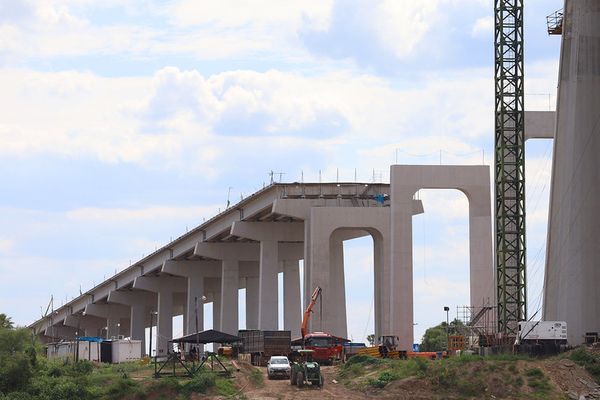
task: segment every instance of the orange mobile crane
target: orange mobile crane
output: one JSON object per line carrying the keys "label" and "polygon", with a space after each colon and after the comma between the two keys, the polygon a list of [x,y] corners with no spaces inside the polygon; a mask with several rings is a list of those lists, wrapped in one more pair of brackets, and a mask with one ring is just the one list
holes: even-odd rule
{"label": "orange mobile crane", "polygon": [[309,318],[318,299],[322,300],[322,289],[317,286],[312,293],[310,302],[305,311],[301,326],[302,344],[303,348],[313,350],[312,359],[322,363],[330,363],[337,359],[341,359],[343,350],[342,343],[348,340],[340,338],[324,332],[317,332],[307,333],[307,327]]}

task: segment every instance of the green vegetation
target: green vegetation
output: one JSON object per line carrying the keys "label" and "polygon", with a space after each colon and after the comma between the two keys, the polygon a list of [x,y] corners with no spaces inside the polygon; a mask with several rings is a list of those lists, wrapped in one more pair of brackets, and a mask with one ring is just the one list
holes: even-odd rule
{"label": "green vegetation", "polygon": [[423,336],[420,351],[441,351],[447,349],[447,340],[448,334],[452,335],[459,334],[464,331],[464,324],[459,320],[456,319],[450,322],[449,327],[445,321],[436,326],[431,328],[428,328]]}
{"label": "green vegetation", "polygon": [[403,360],[378,359],[366,356],[354,356],[340,369],[339,378],[346,386],[365,391],[382,390],[392,382],[398,382],[399,387],[404,387],[409,391],[416,387],[429,388],[443,397],[480,398],[484,393],[486,397],[503,398],[553,398],[553,388],[542,370],[538,368],[526,368],[533,361],[527,357],[506,354],[486,357],[465,355],[435,361],[418,358]]}
{"label": "green vegetation", "polygon": [[6,314],[0,313],[0,329],[11,329],[14,327],[10,317],[9,318]]}
{"label": "green vegetation", "polygon": [[135,400],[148,398],[185,400],[191,398],[193,393],[212,394],[228,397],[234,397],[238,395],[237,389],[231,381],[207,371],[199,374],[191,379],[180,379],[169,377],[156,380],[152,378],[153,366],[139,363],[131,363],[116,365],[96,365],[87,361],[79,361],[49,360],[39,355],[44,350],[27,329],[13,327],[12,322],[4,314],[0,314],[0,400],[116,400],[120,399]]}
{"label": "green vegetation", "polygon": [[589,351],[585,348],[581,347],[572,352],[570,356],[571,360],[582,366],[595,378],[598,383],[600,383],[600,355],[593,353]]}
{"label": "green vegetation", "polygon": [[546,396],[552,389],[548,379],[542,370],[538,368],[530,368],[525,371],[525,375],[527,380],[528,386],[533,390],[536,397],[542,398]]}
{"label": "green vegetation", "polygon": [[264,377],[261,370],[257,368],[252,368],[249,377],[250,382],[256,387],[262,387],[264,384]]}

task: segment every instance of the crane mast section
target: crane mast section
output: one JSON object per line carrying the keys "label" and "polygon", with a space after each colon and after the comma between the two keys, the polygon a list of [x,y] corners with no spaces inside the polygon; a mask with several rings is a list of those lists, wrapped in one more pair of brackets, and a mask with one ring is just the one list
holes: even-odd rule
{"label": "crane mast section", "polygon": [[498,331],[511,336],[516,334],[519,321],[525,320],[527,315],[526,302],[526,253],[525,220],[525,197],[524,72],[523,23],[523,0],[495,0],[495,215],[496,237],[496,265],[498,316]]}

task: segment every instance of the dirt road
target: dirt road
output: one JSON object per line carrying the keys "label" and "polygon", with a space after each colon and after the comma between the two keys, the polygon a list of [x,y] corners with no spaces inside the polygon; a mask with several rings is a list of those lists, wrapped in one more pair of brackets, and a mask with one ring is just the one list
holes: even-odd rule
{"label": "dirt road", "polygon": [[347,389],[340,383],[336,384],[331,381],[334,379],[334,367],[323,366],[321,369],[325,379],[325,383],[322,389],[315,387],[307,386],[301,389],[291,385],[289,379],[275,379],[271,380],[267,379],[266,368],[261,368],[264,376],[264,386],[260,388],[249,388],[242,391],[248,399],[259,400],[257,399],[266,400],[276,399],[280,400],[295,399],[356,399],[363,399],[364,395]]}

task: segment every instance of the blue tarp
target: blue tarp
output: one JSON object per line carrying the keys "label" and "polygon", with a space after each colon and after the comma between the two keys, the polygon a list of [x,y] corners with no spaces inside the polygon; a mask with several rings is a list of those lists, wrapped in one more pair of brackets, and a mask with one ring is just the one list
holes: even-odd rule
{"label": "blue tarp", "polygon": [[101,342],[105,341],[105,339],[100,337],[77,337],[76,340],[90,342]]}

